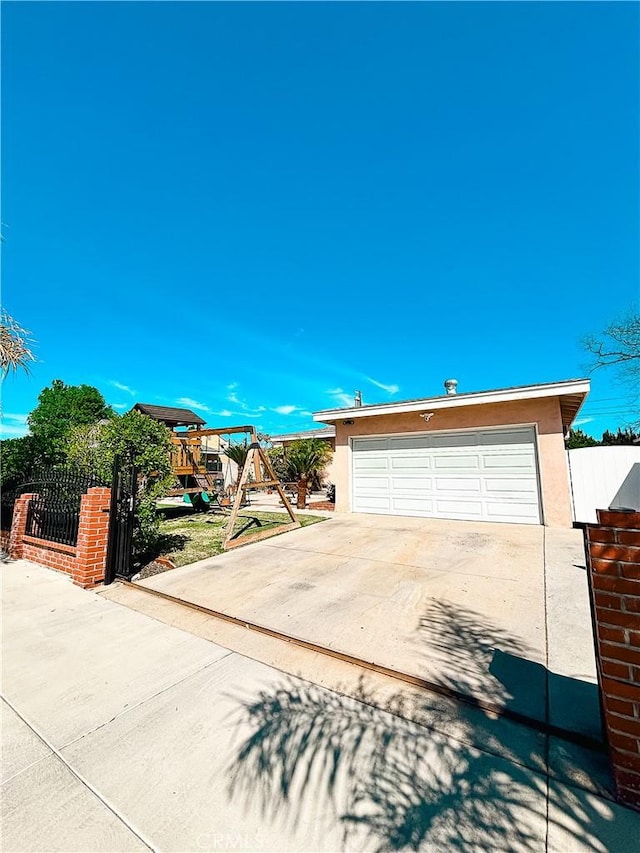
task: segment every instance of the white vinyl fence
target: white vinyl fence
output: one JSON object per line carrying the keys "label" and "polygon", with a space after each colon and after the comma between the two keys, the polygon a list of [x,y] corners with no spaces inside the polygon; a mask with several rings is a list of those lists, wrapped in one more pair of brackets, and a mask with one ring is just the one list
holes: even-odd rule
{"label": "white vinyl fence", "polygon": [[625,507],[640,510],[640,446],[599,446],[568,450],[568,461],[573,499],[574,521],[592,523],[597,522],[596,509],[606,509],[610,507]]}

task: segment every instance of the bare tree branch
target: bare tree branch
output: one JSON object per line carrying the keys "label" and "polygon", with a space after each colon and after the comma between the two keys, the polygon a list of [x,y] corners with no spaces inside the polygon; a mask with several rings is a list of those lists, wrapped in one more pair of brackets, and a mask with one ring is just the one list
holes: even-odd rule
{"label": "bare tree branch", "polygon": [[626,319],[610,324],[599,336],[591,335],[584,338],[582,342],[583,347],[593,358],[588,368],[591,373],[603,367],[619,367],[621,372],[629,378],[635,378],[640,372],[640,315],[636,312],[631,312]]}

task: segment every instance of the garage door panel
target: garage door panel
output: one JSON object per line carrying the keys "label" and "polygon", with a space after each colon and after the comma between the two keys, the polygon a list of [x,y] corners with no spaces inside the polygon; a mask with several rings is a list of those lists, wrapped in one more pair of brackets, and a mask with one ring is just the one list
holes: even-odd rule
{"label": "garage door panel", "polygon": [[354,439],[353,444],[353,451],[359,453],[369,453],[379,451],[387,451],[389,448],[389,439],[368,438],[364,439]]}
{"label": "garage door panel", "polygon": [[483,466],[486,470],[497,469],[511,469],[521,471],[535,471],[535,458],[532,452],[519,454],[509,453],[483,454]]}
{"label": "garage door panel", "polygon": [[487,515],[489,520],[498,521],[510,521],[523,522],[530,518],[533,514],[537,512],[537,501],[524,502],[506,501],[504,502],[488,502],[486,506]]}
{"label": "garage door panel", "polygon": [[474,447],[478,445],[478,434],[474,432],[461,433],[431,434],[431,439],[430,446],[434,448],[439,448],[444,447],[448,448],[453,447],[462,447],[469,446]]}
{"label": "garage door panel", "polygon": [[440,470],[446,469],[453,470],[479,470],[481,466],[480,461],[480,456],[477,454],[470,454],[462,452],[458,454],[448,454],[440,453],[433,457],[434,468]]}
{"label": "garage door panel", "polygon": [[388,512],[391,507],[391,503],[389,497],[380,497],[368,496],[366,497],[357,497],[355,501],[355,507],[356,511],[367,512]]}
{"label": "garage door panel", "polygon": [[483,511],[483,505],[481,500],[475,500],[456,498],[455,500],[451,499],[437,499],[435,502],[435,508],[438,517],[449,518],[482,519]]}
{"label": "garage door panel", "polygon": [[462,494],[468,493],[480,495],[482,491],[482,482],[480,478],[461,477],[436,477],[434,480],[435,492],[458,492]]}
{"label": "garage door panel", "polygon": [[420,469],[430,469],[432,466],[432,461],[428,456],[415,454],[417,455],[413,458],[409,456],[396,457],[390,456],[390,466],[392,470],[396,470],[407,469],[411,470]]}
{"label": "garage door panel", "polygon": [[433,514],[433,503],[431,499],[423,499],[404,497],[394,497],[392,503],[392,509],[395,514],[407,514],[423,516],[426,513]]}
{"label": "garage door panel", "polygon": [[353,511],[430,517],[540,524],[539,487],[535,447],[535,434],[532,428],[477,430],[458,433],[434,433],[406,436],[353,439]]}
{"label": "garage door panel", "polygon": [[360,478],[359,482],[355,490],[355,494],[366,494],[373,491],[381,491],[386,494],[389,490],[389,480],[385,477],[377,477],[369,476]]}
{"label": "garage door panel", "polygon": [[498,445],[502,446],[509,445],[521,445],[529,448],[533,440],[534,433],[532,428],[522,428],[524,429],[483,431],[476,433],[478,439],[477,443],[483,446],[489,446]]}
{"label": "garage door panel", "polygon": [[389,439],[389,447],[390,451],[403,451],[407,450],[412,451],[423,449],[431,446],[430,437],[425,435],[418,436],[396,437]]}
{"label": "garage door panel", "polygon": [[521,477],[504,478],[500,477],[488,477],[484,479],[484,492],[489,496],[494,496],[499,497],[503,495],[507,495],[511,498],[515,498],[519,496],[528,497],[533,497],[537,496],[538,488],[535,476],[532,476],[528,479]]}
{"label": "garage door panel", "polygon": [[385,471],[389,469],[389,459],[382,457],[371,457],[367,456],[363,458],[356,457],[354,461],[354,471],[359,472],[378,471],[383,470]]}
{"label": "garage door panel", "polygon": [[432,479],[423,477],[393,477],[391,481],[391,488],[393,493],[402,493],[408,491],[412,492],[421,491],[430,493],[433,489]]}

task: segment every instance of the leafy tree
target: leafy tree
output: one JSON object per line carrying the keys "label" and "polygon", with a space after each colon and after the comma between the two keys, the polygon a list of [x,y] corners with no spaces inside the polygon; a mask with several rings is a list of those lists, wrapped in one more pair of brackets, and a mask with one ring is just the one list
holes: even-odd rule
{"label": "leafy tree", "polygon": [[80,425],[72,428],[67,436],[65,447],[68,460],[83,470],[96,473],[109,481],[115,456],[132,461],[139,470],[138,492],[136,498],[136,520],[134,530],[134,553],[139,557],[152,552],[160,536],[156,501],[172,486],[171,455],[172,446],[170,430],[164,425],[137,411],[133,410],[121,416],[115,416],[98,424]]}
{"label": "leafy tree", "polygon": [[600,443],[603,445],[632,445],[640,441],[640,433],[636,432],[630,428],[625,428],[624,430],[619,427],[616,434],[609,431],[604,432]]}
{"label": "leafy tree", "polygon": [[629,427],[621,428],[619,427],[616,433],[607,430],[603,433],[602,438],[598,440],[578,429],[571,429],[569,438],[566,443],[567,449],[571,449],[594,446],[629,445],[637,444],[640,440],[640,434]]}
{"label": "leafy tree", "polygon": [[3,380],[12,371],[16,374],[20,368],[29,374],[29,362],[35,361],[35,357],[30,347],[30,333],[19,325],[15,319],[4,309],[0,309],[0,370]]}
{"label": "leafy tree", "polygon": [[286,459],[285,450],[282,446],[270,447],[266,452],[276,475],[279,480],[284,482],[290,480]]}
{"label": "leafy tree", "polygon": [[87,385],[70,386],[56,378],[50,386],[42,390],[38,399],[38,404],[28,417],[28,425],[37,445],[40,461],[49,464],[64,462],[66,438],[70,430],[75,427],[92,425],[103,419],[114,417],[114,412],[106,403],[100,392],[94,387]]}
{"label": "leafy tree", "polygon": [[38,459],[37,443],[32,436],[28,435],[20,438],[5,439],[1,443],[1,475],[0,480],[3,494],[7,495],[13,491],[16,487],[27,481]]}
{"label": "leafy tree", "polygon": [[567,449],[574,449],[599,445],[601,443],[598,440],[578,429],[571,429],[569,436],[565,443]]}

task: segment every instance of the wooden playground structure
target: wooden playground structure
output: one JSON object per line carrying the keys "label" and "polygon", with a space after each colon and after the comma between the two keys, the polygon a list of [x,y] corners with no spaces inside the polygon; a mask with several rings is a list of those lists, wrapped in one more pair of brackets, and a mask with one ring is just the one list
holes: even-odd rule
{"label": "wooden playground structure", "polygon": [[[226,550],[266,538],[275,534],[300,527],[282,484],[275,473],[268,456],[260,445],[255,428],[250,425],[206,429],[198,428],[172,433],[174,448],[172,455],[172,471],[180,484],[168,492],[169,496],[183,496],[185,503],[204,509],[217,509],[222,512],[230,512],[223,546]],[[246,503],[246,493],[250,489],[269,489],[277,491],[290,519],[288,523],[237,538],[234,529],[240,510]],[[250,435],[250,440],[246,460],[236,482],[230,482],[231,465],[227,466],[226,476],[219,460],[225,453],[221,437],[241,433]],[[212,469],[208,456],[214,456],[218,460]]]}

